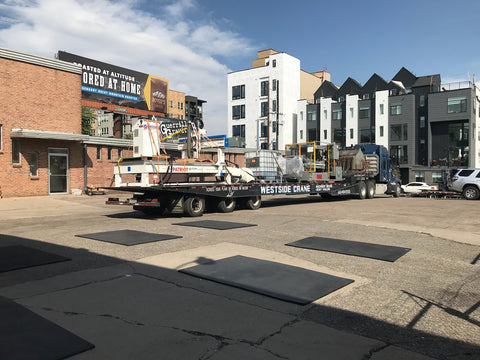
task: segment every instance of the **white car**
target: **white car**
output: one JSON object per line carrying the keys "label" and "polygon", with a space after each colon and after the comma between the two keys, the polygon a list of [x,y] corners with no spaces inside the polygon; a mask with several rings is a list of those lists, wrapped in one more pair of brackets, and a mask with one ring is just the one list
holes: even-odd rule
{"label": "white car", "polygon": [[406,193],[420,193],[424,191],[433,191],[438,190],[438,186],[434,185],[429,185],[424,182],[412,182],[401,186],[403,192]]}

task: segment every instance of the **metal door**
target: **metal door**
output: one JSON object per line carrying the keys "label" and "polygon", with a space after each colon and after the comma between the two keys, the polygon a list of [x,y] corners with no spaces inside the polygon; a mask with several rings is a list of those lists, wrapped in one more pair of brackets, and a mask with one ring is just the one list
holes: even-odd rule
{"label": "metal door", "polygon": [[68,149],[49,149],[48,163],[49,167],[49,194],[68,194]]}

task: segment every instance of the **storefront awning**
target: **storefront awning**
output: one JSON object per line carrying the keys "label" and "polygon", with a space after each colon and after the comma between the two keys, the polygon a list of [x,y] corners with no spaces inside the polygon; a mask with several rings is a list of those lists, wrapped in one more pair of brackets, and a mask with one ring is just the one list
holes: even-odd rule
{"label": "storefront awning", "polygon": [[131,146],[131,140],[126,139],[110,138],[96,136],[92,136],[80,134],[68,133],[49,131],[34,130],[28,129],[12,129],[10,133],[10,137],[13,138],[39,139],[50,140],[73,141],[80,142],[85,144],[110,146],[127,147]]}
{"label": "storefront awning", "polygon": [[80,142],[88,139],[89,135],[83,135],[79,134],[58,132],[24,129],[12,129],[10,133],[10,138],[19,138],[42,139],[54,140],[73,141],[78,141]]}

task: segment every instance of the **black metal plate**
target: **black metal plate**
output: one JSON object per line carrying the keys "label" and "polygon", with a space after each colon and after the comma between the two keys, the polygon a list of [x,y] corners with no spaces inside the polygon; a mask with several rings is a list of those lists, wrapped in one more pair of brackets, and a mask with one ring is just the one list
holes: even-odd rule
{"label": "black metal plate", "polygon": [[164,234],[160,234],[150,233],[140,231],[132,230],[117,230],[115,231],[110,231],[86,234],[76,235],[78,237],[88,238],[100,241],[108,242],[122,245],[129,246],[153,242],[173,239],[182,238],[182,236]]}
{"label": "black metal plate", "polygon": [[4,272],[36,266],[71,260],[71,259],[51,253],[46,252],[33,248],[27,247],[20,245],[14,245],[10,246],[0,247],[0,272]]}
{"label": "black metal plate", "polygon": [[0,296],[0,317],[2,320],[0,323],[0,359],[35,360],[52,360],[63,359],[88,350],[94,347],[94,345],[63,328],[9,299]]}
{"label": "black metal plate", "polygon": [[380,260],[393,262],[412,249],[407,248],[377,244],[375,244],[337,239],[318,237],[308,237],[297,241],[286,244],[286,245],[290,246],[337,253],[375,259]]}
{"label": "black metal plate", "polygon": [[307,304],[353,282],[353,280],[334,276],[298,267],[275,262],[237,255],[184,269],[178,271],[198,277],[243,289],[286,301],[303,305]]}
{"label": "black metal plate", "polygon": [[221,230],[225,230],[245,227],[258,226],[255,224],[249,224],[232,222],[213,220],[202,220],[198,221],[186,222],[180,223],[176,223],[172,225],[177,225],[197,227],[207,228]]}

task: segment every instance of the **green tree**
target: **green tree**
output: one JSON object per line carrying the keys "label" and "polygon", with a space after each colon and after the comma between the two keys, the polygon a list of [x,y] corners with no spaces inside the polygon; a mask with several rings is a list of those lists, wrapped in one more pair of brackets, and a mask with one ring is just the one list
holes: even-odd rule
{"label": "green tree", "polygon": [[83,106],[82,109],[82,134],[89,135],[91,134],[92,129],[92,125],[95,121],[97,117],[96,116],[96,112],[92,109],[88,107]]}

